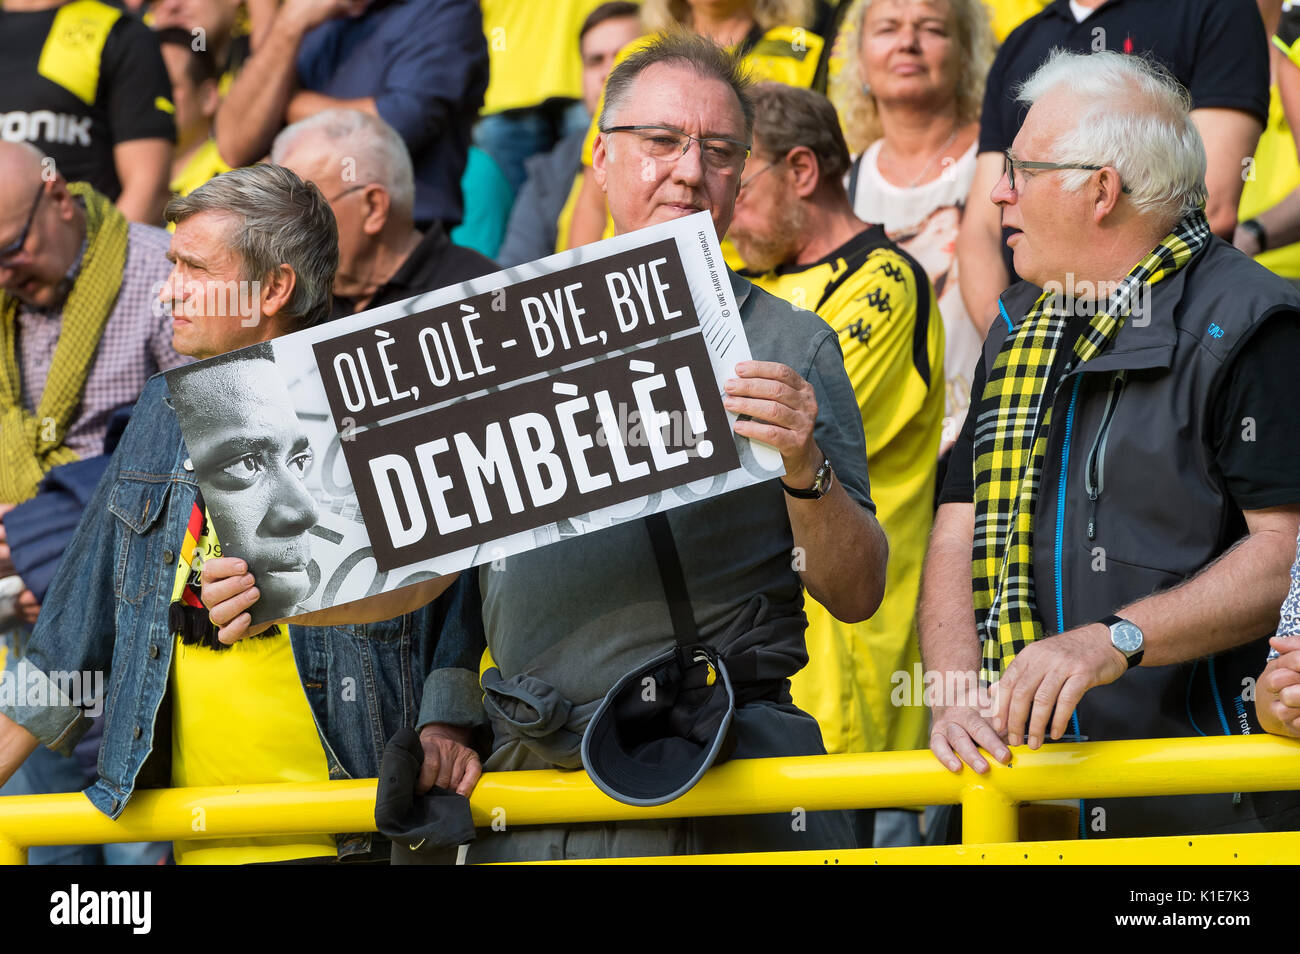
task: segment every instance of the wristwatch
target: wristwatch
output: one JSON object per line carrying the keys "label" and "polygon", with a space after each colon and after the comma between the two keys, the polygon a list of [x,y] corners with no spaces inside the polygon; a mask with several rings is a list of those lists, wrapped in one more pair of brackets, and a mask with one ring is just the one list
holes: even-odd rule
{"label": "wristwatch", "polygon": [[1268,250],[1269,245],[1267,232],[1262,225],[1254,218],[1239,222],[1239,227],[1253,235],[1257,241],[1259,245],[1261,253]]}
{"label": "wristwatch", "polygon": [[1140,628],[1130,621],[1112,614],[1099,622],[1109,627],[1112,646],[1122,653],[1126,658],[1130,669],[1138,665],[1144,654],[1144,636]]}
{"label": "wristwatch", "polygon": [[824,458],[823,462],[816,473],[812,486],[806,490],[792,488],[781,480],[781,485],[787,494],[800,499],[820,499],[828,492],[832,484],[834,475],[831,463],[828,458]]}

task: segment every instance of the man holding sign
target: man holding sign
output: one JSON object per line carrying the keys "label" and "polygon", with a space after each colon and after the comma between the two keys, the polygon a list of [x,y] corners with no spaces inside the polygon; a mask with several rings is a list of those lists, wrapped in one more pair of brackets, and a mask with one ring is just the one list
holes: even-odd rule
{"label": "man holding sign", "polygon": [[[692,502],[646,518],[625,520],[470,570],[468,582],[477,585],[490,661],[487,671],[449,672],[438,692],[426,696],[421,719],[465,728],[490,721],[493,736],[487,771],[582,766],[602,753],[579,750],[608,693],[690,632],[731,671],[708,672],[734,696],[727,746],[735,758],[824,753],[817,723],[790,702],[788,678],[806,663],[802,587],[846,621],[870,617],[882,597],[887,548],[870,500],[861,420],[834,332],[823,322],[726,272],[753,359],[738,363],[722,397],[724,409],[740,416],[734,432],[779,450],[786,475],[713,496],[695,495]],[[699,37],[673,35],[624,60],[609,79],[593,165],[620,234],[705,211],[721,237],[730,223],[753,122],[744,80],[733,58]],[[808,815],[792,804],[789,814],[575,826],[563,830],[514,828],[483,835],[470,851],[470,861],[851,846],[848,821],[837,812]],[[242,571],[216,560],[205,566],[203,598],[226,640],[258,630],[248,610],[257,597]],[[673,376],[667,362],[646,369],[633,361],[629,372]],[[635,441],[606,427],[607,450]],[[473,624],[472,614],[443,628],[443,639]],[[623,287],[613,284],[608,308],[616,308]],[[656,299],[649,267],[643,280],[650,300]],[[657,683],[651,677],[640,692],[652,700]],[[385,396],[401,394],[408,385],[397,379]],[[571,372],[553,386],[561,395]],[[593,450],[586,461],[604,462]]]}
{"label": "man holding sign", "polygon": [[[334,219],[322,193],[285,168],[261,165],[222,174],[167,208],[177,226],[168,255],[175,266],[158,299],[169,305],[176,351],[205,360],[172,392],[160,376],[149,381],[52,585],[19,674],[34,691],[0,700],[0,785],[40,743],[66,753],[85,732],[87,699],[67,698],[61,673],[107,672],[108,709],[97,779],[85,794],[100,811],[116,819],[137,788],[303,781],[376,774],[380,760],[375,742],[415,719],[415,681],[432,667],[431,610],[391,620],[401,608],[366,618],[378,625],[341,629],[275,627],[234,647],[220,642],[198,597],[200,568],[229,546],[255,568],[276,614],[289,615],[308,590],[309,535],[317,509],[301,484],[311,456],[289,395],[265,390],[267,342],[327,317],[338,254]],[[371,848],[371,835],[342,833],[259,839],[196,839],[174,845],[178,863],[239,863],[364,856]],[[184,442],[177,416],[187,408],[216,408],[192,445]],[[249,523],[217,541],[208,511],[250,515]],[[427,604],[448,581],[433,581],[415,595]],[[205,832],[204,805],[197,805],[193,831]],[[198,493],[200,474],[214,475]]]}

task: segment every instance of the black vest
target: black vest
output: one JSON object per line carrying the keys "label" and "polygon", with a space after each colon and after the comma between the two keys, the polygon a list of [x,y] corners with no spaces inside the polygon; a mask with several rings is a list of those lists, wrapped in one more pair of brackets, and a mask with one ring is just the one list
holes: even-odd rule
{"label": "black vest", "polygon": [[[1247,532],[1217,467],[1210,430],[1212,402],[1235,355],[1267,318],[1279,312],[1300,312],[1300,292],[1218,238],[1213,238],[1181,271],[1151,288],[1146,310],[1134,312],[1107,351],[1063,376],[1056,394],[1034,529],[1035,588],[1040,619],[1049,635],[1099,620],[1125,605],[1191,578]],[[1088,691],[1078,710],[1078,731],[1090,741],[1258,733],[1252,692],[1269,648],[1263,636],[1214,657],[1176,665],[1133,669],[1114,683]],[[1088,801],[1084,821],[1087,837],[1265,830],[1300,825],[1300,793],[1232,794]],[[987,373],[1013,323],[1018,325],[1041,292],[1023,281],[1004,292],[999,301],[1008,319],[998,318],[984,346]]]}

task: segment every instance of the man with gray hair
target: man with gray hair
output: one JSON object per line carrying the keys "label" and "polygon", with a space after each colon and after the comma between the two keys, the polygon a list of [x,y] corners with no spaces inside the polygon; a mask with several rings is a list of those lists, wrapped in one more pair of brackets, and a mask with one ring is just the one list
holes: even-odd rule
{"label": "man with gray hair", "polygon": [[414,226],[415,187],[410,156],[399,134],[381,118],[355,109],[329,109],[287,127],[275,139],[271,154],[272,161],[293,171],[322,190],[336,218],[339,238],[339,267],[334,284],[333,318],[398,301],[498,270],[496,263],[475,251],[452,244],[444,228],[435,220],[422,235]]}
{"label": "man with gray hair", "polygon": [[[414,674],[429,669],[432,641],[412,635],[433,630],[410,617],[378,623],[374,629],[276,627],[233,648],[221,643],[198,596],[203,561],[222,553],[195,475],[216,473],[213,506],[254,515],[226,545],[239,553],[244,571],[257,567],[267,599],[291,605],[305,596],[312,567],[286,565],[305,550],[316,512],[300,481],[312,459],[288,394],[242,402],[274,357],[270,340],[326,319],[338,255],[334,219],[320,191],[284,167],[260,165],[224,173],[167,207],[176,228],[168,254],[175,267],[158,298],[170,307],[175,345],[182,354],[221,360],[198,366],[173,395],[162,376],[151,379],[60,567],[27,650],[25,683],[45,690],[38,705],[30,693],[0,708],[0,784],[39,743],[66,752],[85,731],[84,702],[56,690],[58,672],[107,671],[109,704],[97,779],[85,794],[105,814],[116,819],[137,787],[183,787],[373,776],[379,767],[375,742],[415,719]],[[180,863],[241,863],[364,855],[371,847],[368,833],[176,842]],[[213,432],[190,451],[182,436],[173,403],[200,403],[203,389],[217,407]]]}
{"label": "man with gray hair", "polygon": [[[1258,732],[1247,704],[1287,587],[1300,513],[1300,480],[1289,418],[1300,397],[1294,369],[1300,358],[1300,294],[1209,232],[1204,213],[1206,158],[1182,89],[1163,69],[1139,58],[1104,52],[1086,56],[1057,51],[1024,83],[1019,97],[1030,108],[990,198],[999,206],[1022,282],[1006,290],[974,378],[971,412],[953,453],[928,553],[918,622],[926,668],[951,674],[943,685],[993,685],[992,697],[980,706],[977,692],[949,693],[932,706],[931,750],[953,772],[990,768],[978,746],[1004,764],[1012,759],[1007,744],[1037,748],[1047,739],[1103,740]],[[1088,837],[1263,830],[1300,821],[1300,800],[1288,795],[1230,795],[1082,802],[1078,831]]]}

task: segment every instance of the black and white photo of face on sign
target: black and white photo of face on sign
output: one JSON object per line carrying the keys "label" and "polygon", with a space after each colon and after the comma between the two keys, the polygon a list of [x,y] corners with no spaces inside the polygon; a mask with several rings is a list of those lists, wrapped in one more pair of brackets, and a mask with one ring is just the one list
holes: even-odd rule
{"label": "black and white photo of face on sign", "polygon": [[224,555],[245,559],[260,591],[257,616],[262,620],[289,617],[313,589],[311,530],[318,521],[318,506],[304,481],[312,466],[314,452],[276,367],[272,347],[265,343],[205,362],[168,378],[174,407],[187,423],[188,451]]}

